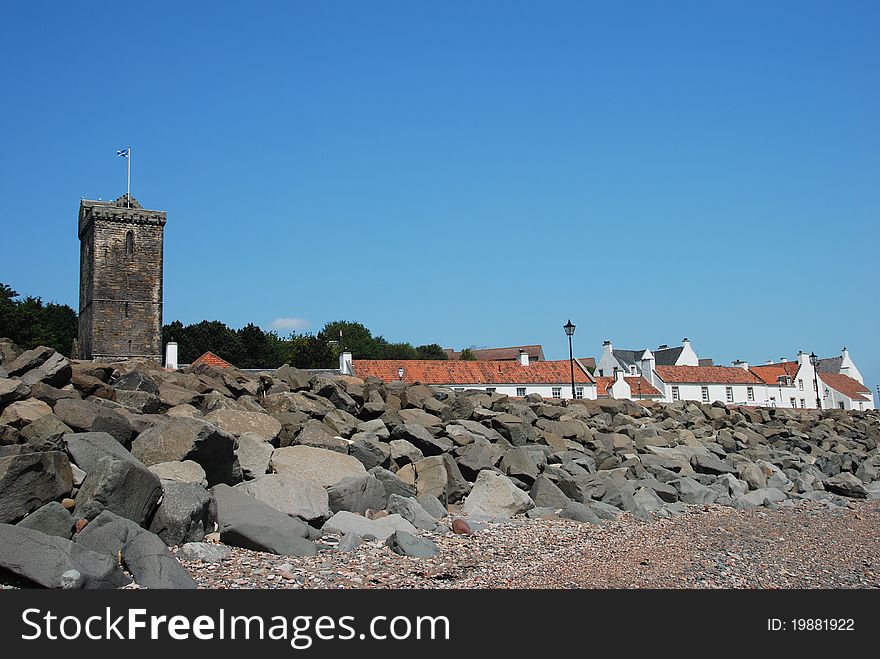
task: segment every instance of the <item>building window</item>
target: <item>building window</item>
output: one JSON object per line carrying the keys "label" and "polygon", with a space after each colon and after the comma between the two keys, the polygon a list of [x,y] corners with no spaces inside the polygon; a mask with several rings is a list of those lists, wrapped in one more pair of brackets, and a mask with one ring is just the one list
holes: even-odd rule
{"label": "building window", "polygon": [[672,397],[673,401],[679,401],[680,399],[679,387],[673,385],[672,390]]}
{"label": "building window", "polygon": [[803,379],[798,379],[798,384],[799,390],[803,391],[804,389],[803,383]]}
{"label": "building window", "polygon": [[496,390],[496,388],[494,387],[486,387],[486,392],[489,393],[494,393]]}
{"label": "building window", "polygon": [[598,373],[600,377],[604,377],[604,369],[599,369]]}
{"label": "building window", "polygon": [[792,382],[792,381],[791,377],[785,377],[785,382],[786,386],[791,386]]}
{"label": "building window", "polygon": [[126,234],[125,243],[125,247],[126,257],[132,257],[134,250],[134,238],[133,231],[128,231]]}
{"label": "building window", "polygon": [[752,387],[747,387],[747,400],[749,401],[753,401],[755,400],[754,395],[754,388]]}
{"label": "building window", "polygon": [[583,387],[576,387],[575,390],[575,398],[578,399],[583,399],[583,395],[584,391]]}
{"label": "building window", "polygon": [[845,406],[843,401],[842,401],[838,403],[839,409],[843,410],[844,408],[845,410]]}
{"label": "building window", "polygon": [[790,406],[791,408],[795,408],[797,407],[797,403],[795,398],[791,398],[790,401]]}
{"label": "building window", "polygon": [[561,397],[561,387],[552,387],[552,398],[556,399],[560,399]]}
{"label": "building window", "polygon": [[864,407],[863,402],[859,402],[859,410],[862,411],[864,410]]}
{"label": "building window", "polygon": [[701,397],[703,402],[709,402],[710,399],[709,394],[709,389],[707,386],[703,386],[702,388],[701,386]]}
{"label": "building window", "polygon": [[801,398],[803,399],[800,399],[800,406],[801,408],[805,408],[805,399]]}
{"label": "building window", "polygon": [[526,388],[524,387],[517,387],[516,390],[516,396],[519,397],[525,397],[526,395]]}
{"label": "building window", "polygon": [[733,387],[726,387],[726,399],[728,403],[730,403],[734,402],[734,394]]}
{"label": "building window", "polygon": [[630,369],[631,374],[636,374],[636,366],[631,364]]}

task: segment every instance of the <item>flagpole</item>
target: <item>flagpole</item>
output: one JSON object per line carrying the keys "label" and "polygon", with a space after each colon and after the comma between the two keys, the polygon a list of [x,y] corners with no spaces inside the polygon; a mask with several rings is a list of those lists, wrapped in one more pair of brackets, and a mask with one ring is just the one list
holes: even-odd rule
{"label": "flagpole", "polygon": [[130,195],[131,171],[131,148],[129,145],[128,150],[128,159],[127,157],[128,165],[128,170],[127,193],[127,205],[130,209],[131,193]]}

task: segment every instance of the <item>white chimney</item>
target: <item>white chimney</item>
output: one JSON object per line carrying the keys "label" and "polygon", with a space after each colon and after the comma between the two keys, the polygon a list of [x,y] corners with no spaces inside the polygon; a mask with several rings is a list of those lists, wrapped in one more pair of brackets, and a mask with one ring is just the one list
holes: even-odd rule
{"label": "white chimney", "polygon": [[626,374],[624,370],[620,369],[615,369],[614,374],[616,383],[617,382],[623,382]]}
{"label": "white chimney", "polygon": [[682,346],[685,347],[689,347],[690,345],[689,339],[686,337],[682,339]]}
{"label": "white chimney", "polygon": [[766,362],[767,365],[771,365],[775,363],[774,362],[772,359],[768,359]]}
{"label": "white chimney", "polygon": [[603,354],[611,355],[613,351],[612,344],[610,340],[605,340],[603,343]]}
{"label": "white chimney", "polygon": [[746,370],[749,370],[749,366],[748,362],[740,360],[737,360],[731,363],[734,367],[738,367],[742,368]]}
{"label": "white chimney", "polygon": [[518,359],[520,365],[525,366],[529,366],[529,357],[526,351],[521,349],[519,352]]}
{"label": "white chimney", "polygon": [[347,351],[341,353],[339,357],[339,368],[340,374],[345,375],[354,375],[353,371],[352,358],[352,353]]}
{"label": "white chimney", "polygon": [[175,342],[170,342],[166,344],[165,357],[165,368],[172,370],[178,370],[178,344]]}

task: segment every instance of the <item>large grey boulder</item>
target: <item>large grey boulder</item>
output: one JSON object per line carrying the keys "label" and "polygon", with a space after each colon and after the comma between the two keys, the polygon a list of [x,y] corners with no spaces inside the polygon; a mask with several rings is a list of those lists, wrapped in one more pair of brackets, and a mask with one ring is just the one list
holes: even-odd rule
{"label": "large grey boulder", "polygon": [[0,457],[0,523],[14,523],[46,504],[69,494],[73,486],[73,477],[67,454],[56,451],[29,453]]}
{"label": "large grey boulder", "polygon": [[53,411],[56,416],[69,427],[80,432],[103,432],[111,434],[121,445],[128,446],[132,438],[133,432],[130,422],[120,413],[89,400],[63,399],[56,403]]}
{"label": "large grey boulder", "polygon": [[583,523],[600,524],[601,520],[591,507],[580,502],[568,501],[561,509],[559,513],[559,517],[569,519]]}
{"label": "large grey boulder", "polygon": [[824,481],[824,486],[827,491],[844,496],[854,498],[866,498],[868,494],[868,490],[864,482],[853,474],[849,472],[843,472]]}
{"label": "large grey boulder", "polygon": [[437,455],[422,459],[414,465],[416,476],[415,484],[418,496],[429,494],[435,496],[442,502],[448,502],[448,488],[449,474],[446,467],[446,461],[442,455]]}
{"label": "large grey boulder", "polygon": [[0,568],[47,588],[88,589],[103,589],[116,588],[126,585],[131,582],[114,559],[106,555],[95,552],[61,537],[47,535],[39,531],[19,526],[0,524]]}
{"label": "large grey boulder", "polygon": [[132,454],[148,466],[164,462],[190,460],[197,462],[204,469],[209,487],[219,483],[234,484],[240,480],[240,472],[235,454],[236,440],[233,435],[209,423],[193,418],[178,417],[141,433],[132,444]]}
{"label": "large grey boulder", "polygon": [[21,431],[21,435],[30,447],[37,451],[56,450],[64,450],[63,442],[61,437],[73,431],[54,414],[46,414],[24,427]]}
{"label": "large grey boulder", "polygon": [[288,385],[291,390],[295,391],[309,388],[311,375],[308,371],[296,368],[286,364],[274,371],[273,376],[276,380],[280,380]]}
{"label": "large grey boulder", "polygon": [[[362,433],[358,433],[352,438],[353,440],[348,448],[349,454],[358,459],[368,471],[374,467],[387,465],[391,454],[390,446],[386,443],[380,441],[377,435]],[[358,435],[366,435],[361,437]]]}
{"label": "large grey boulder", "polygon": [[530,490],[529,495],[537,507],[544,507],[554,509],[558,509],[562,508],[568,504],[570,500],[555,483],[545,476],[541,475],[536,478]]}
{"label": "large grey boulder", "polygon": [[4,365],[10,376],[21,376],[31,370],[38,368],[48,360],[53,355],[57,353],[54,349],[44,346],[39,347],[21,352],[9,363]]}
{"label": "large grey boulder", "polygon": [[120,516],[106,509],[92,520],[78,533],[72,538],[76,543],[93,551],[110,556],[118,560],[125,545],[129,540],[142,533],[147,532],[140,525],[129,519]]}
{"label": "large grey boulder", "polygon": [[736,504],[740,507],[758,507],[763,505],[767,502],[776,503],[783,501],[787,499],[787,495],[780,490],[773,488],[763,488],[757,490],[751,491],[744,495],[736,499]]}
{"label": "large grey boulder", "polygon": [[405,531],[396,531],[386,539],[386,544],[394,553],[405,556],[417,558],[428,558],[436,556],[439,552],[437,545],[432,541],[426,538],[421,538]]}
{"label": "large grey boulder", "polygon": [[307,538],[311,535],[305,523],[224,484],[220,484],[212,488],[211,492],[217,504],[217,519],[220,531],[220,539],[225,544],[282,555],[308,556],[317,554],[317,546]]}
{"label": "large grey boulder", "polygon": [[17,526],[32,529],[50,535],[70,539],[73,532],[74,521],[70,512],[59,503],[54,501],[43,506],[30,514],[18,523]]}
{"label": "large grey boulder", "polygon": [[148,469],[159,477],[163,481],[171,481],[185,483],[195,483],[207,488],[207,482],[206,475],[203,468],[196,462],[189,460],[178,462],[169,462],[159,463],[149,466]]}
{"label": "large grey boulder", "polygon": [[408,464],[412,464],[421,460],[425,457],[421,450],[420,450],[410,442],[404,439],[396,439],[389,442],[391,460],[396,464],[398,468]]}
{"label": "large grey boulder", "polygon": [[499,466],[506,475],[514,477],[530,485],[534,482],[538,475],[538,468],[537,463],[533,460],[531,452],[524,446],[520,446],[506,452]]}
{"label": "large grey boulder", "polygon": [[62,387],[66,385],[70,382],[72,374],[72,369],[69,360],[59,353],[55,352],[42,364],[39,367],[32,369],[21,375],[21,381],[30,387],[38,383],[43,383],[53,387]]}
{"label": "large grey boulder", "polygon": [[0,408],[9,403],[20,400],[24,400],[29,396],[31,389],[20,380],[14,379],[0,378]]}
{"label": "large grey boulder", "polygon": [[395,427],[390,434],[392,440],[406,440],[421,451],[426,456],[435,456],[451,450],[454,446],[453,442],[445,437],[434,437],[425,427],[411,423],[403,423]]}
{"label": "large grey boulder", "polygon": [[162,483],[163,489],[162,500],[154,515],[149,529],[161,538],[164,543],[169,546],[181,545],[190,542],[201,542],[207,534],[213,531],[216,512],[212,497],[200,484],[168,481]]}
{"label": "large grey boulder", "polygon": [[259,478],[267,473],[271,459],[274,447],[259,434],[249,432],[241,435],[238,439],[238,446],[235,452],[240,466],[243,477],[247,480]]}
{"label": "large grey boulder", "polygon": [[458,464],[462,474],[471,481],[475,480],[480,471],[493,469],[504,454],[504,449],[497,444],[491,443],[484,438],[478,438],[477,440],[463,449],[458,459]]}
{"label": "large grey boulder", "polygon": [[253,497],[277,510],[310,522],[325,520],[331,516],[327,490],[315,482],[279,474],[269,474],[252,481],[247,481],[235,486],[235,490]]}
{"label": "large grey boulder", "polygon": [[277,438],[283,425],[275,418],[265,413],[261,413],[226,409],[221,409],[212,412],[205,416],[205,421],[214,425],[229,433],[238,436],[248,433],[253,433],[262,437],[269,442]]}
{"label": "large grey boulder", "polygon": [[430,513],[414,498],[405,498],[393,493],[388,499],[387,509],[390,514],[398,514],[412,524],[418,529],[427,530],[432,530],[436,527],[438,518],[435,517]]}
{"label": "large grey boulder", "polygon": [[158,477],[136,460],[120,460],[110,456],[104,456],[89,471],[75,498],[76,504],[75,514],[80,518],[93,519],[103,511],[107,510],[133,521],[142,526],[148,524],[157,506],[162,493],[162,486]]}
{"label": "large grey boulder", "polygon": [[473,516],[502,517],[511,517],[517,514],[524,513],[535,505],[529,496],[521,490],[507,476],[486,470],[479,473],[473,488],[464,501],[463,510],[466,514]]}
{"label": "large grey boulder", "polygon": [[382,482],[387,495],[397,494],[403,497],[414,497],[418,494],[416,488],[400,479],[397,475],[381,467],[374,467],[368,472]]}
{"label": "large grey boulder", "polygon": [[361,462],[355,458],[335,451],[307,446],[298,445],[276,449],[272,455],[271,468],[274,472],[283,475],[306,480],[310,480],[324,487],[328,487],[348,476],[362,476],[366,474],[366,470]]}
{"label": "large grey boulder", "polygon": [[346,511],[339,511],[322,525],[322,531],[342,535],[354,533],[365,539],[372,538],[383,541],[396,531],[401,530],[414,534],[416,530],[413,525],[398,514],[392,514],[372,520],[360,515]]}
{"label": "large grey boulder", "polygon": [[679,498],[682,503],[691,504],[713,504],[718,497],[718,493],[714,490],[689,477],[682,477],[670,483],[679,491]]}
{"label": "large grey boulder", "polygon": [[737,464],[736,468],[740,479],[747,483],[749,488],[753,490],[764,489],[767,485],[766,476],[759,466],[752,462],[748,461],[744,461]]}
{"label": "large grey boulder", "polygon": [[192,578],[186,570],[168,550],[163,541],[155,533],[140,533],[123,546],[122,555],[123,561],[135,578],[136,582],[143,587],[154,589],[195,589],[196,585]]}
{"label": "large grey boulder", "polygon": [[371,475],[346,477],[327,488],[330,510],[335,513],[343,510],[363,514],[368,510],[378,511],[385,508],[387,500],[387,494],[381,481]]}
{"label": "large grey boulder", "polygon": [[27,399],[15,401],[5,406],[0,413],[0,425],[6,425],[21,429],[42,417],[52,413],[52,408],[44,402],[35,398],[27,398]]}
{"label": "large grey boulder", "polygon": [[159,395],[159,386],[153,376],[138,368],[135,369],[121,375],[113,384],[113,388],[122,391],[137,391],[154,395]]}
{"label": "large grey boulder", "polygon": [[348,452],[348,443],[343,439],[334,435],[330,428],[317,420],[311,419],[305,423],[302,429],[293,440],[293,444],[329,450],[339,452],[344,454]]}
{"label": "large grey boulder", "polygon": [[62,441],[67,452],[75,464],[87,473],[93,469],[101,458],[109,456],[118,460],[135,462],[142,464],[111,435],[105,432],[82,432],[63,435]]}

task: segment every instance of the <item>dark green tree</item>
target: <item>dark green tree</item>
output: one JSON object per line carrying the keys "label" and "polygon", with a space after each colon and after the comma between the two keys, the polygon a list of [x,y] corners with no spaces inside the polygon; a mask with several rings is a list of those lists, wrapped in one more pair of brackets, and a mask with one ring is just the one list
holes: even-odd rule
{"label": "dark green tree", "polygon": [[463,361],[476,361],[476,356],[472,349],[468,348],[464,348],[460,354],[459,359]]}
{"label": "dark green tree", "polygon": [[418,359],[437,360],[444,360],[448,359],[448,356],[444,349],[438,344],[430,344],[418,346],[415,349],[418,355]]}

